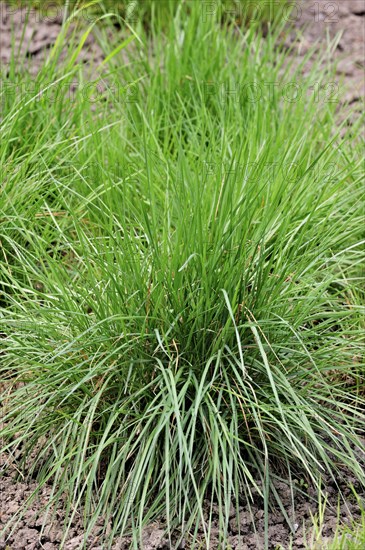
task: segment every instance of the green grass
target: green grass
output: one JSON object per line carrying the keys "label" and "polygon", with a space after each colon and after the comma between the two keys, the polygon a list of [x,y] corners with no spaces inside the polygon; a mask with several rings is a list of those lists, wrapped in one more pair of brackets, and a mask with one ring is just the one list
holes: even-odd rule
{"label": "green grass", "polygon": [[[58,10],[58,6],[71,10],[85,6],[88,13],[101,13],[108,11],[118,15],[131,24],[139,22],[149,25],[151,18],[158,17],[162,23],[168,21],[181,9],[188,14],[193,8],[194,0],[83,0],[8,0],[8,4],[23,8],[34,8],[47,15]],[[287,20],[290,18],[291,7],[286,0],[280,0],[279,4],[276,0],[268,0],[264,2],[248,0],[207,0],[199,3],[199,9],[203,17],[209,20],[219,19],[239,24],[257,21],[263,22],[273,20],[279,15]]]}
{"label": "green grass", "polygon": [[327,550],[362,550],[365,545],[365,520],[363,514],[362,519],[362,523],[358,524],[354,524],[350,527],[344,528],[340,530],[333,541],[327,545]]}
{"label": "green grass", "polygon": [[[177,533],[192,543],[200,537],[209,548],[212,507],[202,528],[203,502],[218,503],[222,544],[226,538],[230,505],[250,501],[252,486],[262,495],[266,526],[271,505],[283,506],[274,486],[274,479],[302,479],[315,484],[323,470],[338,480],[344,467],[363,484],[365,472],[357,459],[365,420],[363,363],[364,249],[361,120],[341,139],[335,116],[336,105],[317,98],[310,90],[316,81],[325,84],[319,58],[306,78],[286,63],[288,54],[274,47],[283,31],[279,21],[264,40],[258,22],[245,30],[222,24],[220,15],[206,21],[197,2],[189,14],[179,9],[167,23],[160,15],[152,20],[148,36],[142,26],[122,51],[101,26],[96,34],[109,56],[91,89],[77,60],[77,37],[68,38],[66,61],[59,60],[60,49],[66,45],[66,29],[35,82],[14,60],[3,80],[0,151],[2,180],[0,200],[1,238],[1,383],[12,388],[10,400],[3,394],[3,451],[21,450],[24,461],[17,466],[44,483],[52,481],[55,499],[67,498],[69,523],[82,508],[87,532],[103,516],[105,526],[112,519],[111,536],[132,531],[137,548],[143,525],[162,517],[170,540]],[[302,95],[293,99],[293,81]],[[72,83],[77,86],[71,97],[66,91]],[[101,77],[104,91],[95,91]],[[329,45],[323,58],[332,57]]]}
{"label": "green grass", "polygon": [[313,526],[310,534],[305,536],[306,540],[306,547],[309,550],[362,550],[365,545],[365,515],[364,502],[352,487],[352,493],[347,501],[354,500],[358,506],[358,517],[354,518],[347,518],[345,524],[340,518],[340,507],[338,507],[337,518],[337,527],[334,536],[329,539],[323,536],[323,531],[326,526],[325,512],[328,505],[327,499],[319,502],[318,513],[312,517]]}

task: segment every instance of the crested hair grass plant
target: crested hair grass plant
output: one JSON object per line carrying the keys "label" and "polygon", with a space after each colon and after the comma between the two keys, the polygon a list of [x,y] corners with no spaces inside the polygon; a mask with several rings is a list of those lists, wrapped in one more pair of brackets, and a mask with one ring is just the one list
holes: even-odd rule
{"label": "crested hair grass plant", "polygon": [[[345,470],[364,484],[363,453],[364,415],[363,328],[364,193],[360,120],[349,129],[336,125],[336,104],[310,91],[315,82],[325,86],[321,63],[310,51],[296,69],[289,61],[289,53],[277,47],[285,24],[277,20],[264,39],[259,24],[244,28],[222,25],[219,15],[204,19],[198,2],[191,5],[189,16],[179,6],[171,20],[152,19],[150,33],[129,29],[125,43],[111,40],[106,19],[93,29],[105,50],[105,64],[95,67],[93,81],[87,81],[77,58],[88,30],[79,41],[66,24],[36,81],[14,61],[3,78],[1,101],[0,291],[2,418],[2,452],[18,456],[17,469],[53,487],[52,503],[62,499],[69,513],[65,536],[74,516],[82,510],[87,535],[101,518],[110,531],[104,547],[116,536],[132,533],[136,547],[141,544],[143,526],[160,517],[172,547],[183,540],[209,548],[214,505],[218,505],[221,545],[227,537],[230,507],[250,503],[253,492],[262,499],[266,527],[271,506],[283,506],[275,481],[302,478],[315,485],[322,474],[338,480]],[[304,79],[303,68],[312,58],[312,68]],[[331,58],[330,43],[322,58]]]}
{"label": "crested hair grass plant", "polygon": [[[48,14],[57,11],[59,7],[71,10],[82,8],[84,13],[90,10],[95,13],[107,11],[118,14],[126,21],[132,21],[136,22],[137,18],[146,21],[155,15],[161,18],[173,15],[181,8],[189,11],[195,0],[75,0],[7,0],[7,4],[14,7],[36,9]],[[275,0],[232,0],[201,0],[199,8],[204,17],[219,17],[240,23],[255,20],[259,21],[272,20],[281,10],[288,17],[294,6],[289,6],[287,0],[283,0],[279,3]]]}

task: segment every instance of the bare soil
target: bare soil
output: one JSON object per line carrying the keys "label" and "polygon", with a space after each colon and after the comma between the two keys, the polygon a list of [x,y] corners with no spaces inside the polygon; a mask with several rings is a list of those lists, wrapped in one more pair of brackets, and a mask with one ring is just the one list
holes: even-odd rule
{"label": "bare soil", "polygon": [[[296,27],[285,47],[294,47],[293,54],[299,60],[315,42],[320,53],[326,46],[328,32],[331,37],[341,33],[337,48],[334,54],[337,65],[337,90],[340,105],[355,105],[360,112],[363,108],[365,84],[364,76],[365,62],[365,0],[339,0],[335,2],[303,0],[297,3],[297,11],[291,15]],[[0,531],[6,530],[0,537],[0,550],[55,550],[61,547],[63,527],[68,520],[64,509],[53,510],[53,517],[45,515],[43,510],[49,501],[52,490],[51,484],[42,488],[38,498],[31,503],[20,520],[10,528],[7,524],[15,519],[37,487],[35,480],[22,477],[17,469],[17,460],[7,452],[0,455]],[[19,48],[20,55],[35,74],[39,70],[48,51],[58,36],[62,22],[62,14],[58,13],[42,17],[36,12],[31,12],[22,41],[25,11],[12,9],[0,2],[0,71],[6,71],[10,64],[12,39]],[[309,487],[305,492],[300,480],[296,480],[291,488],[279,482],[277,489],[281,495],[295,532],[291,531],[281,511],[271,511],[269,519],[269,548],[288,547],[291,541],[293,550],[304,549],[306,541],[311,546],[311,514],[315,514],[318,508],[316,492]],[[345,523],[358,518],[360,514],[358,503],[351,498],[351,482],[365,503],[365,489],[358,486],[356,481],[345,473],[336,483],[328,478],[323,479],[324,492],[328,495],[328,503],[326,508],[322,544],[334,536],[339,519]],[[234,550],[259,550],[264,548],[264,513],[262,503],[258,495],[250,510],[241,506],[238,519],[233,508],[229,524],[230,532],[227,543]],[[63,548],[67,550],[76,550],[84,547],[88,550],[102,550],[110,546],[100,536],[101,525],[95,527],[85,547],[83,546],[84,530],[82,517],[76,515]],[[144,532],[144,550],[162,550],[170,548],[169,541],[165,538],[162,526],[157,523],[147,527]],[[102,60],[103,55],[94,38],[90,36],[86,43],[82,55],[85,62]],[[112,541],[112,550],[123,550],[130,547],[130,538]],[[220,548],[218,528],[214,527],[209,547],[214,550]],[[295,497],[295,511],[293,511],[291,501],[291,489]],[[339,490],[345,498],[338,509]],[[189,548],[189,540],[181,543],[181,548]],[[257,532],[253,529],[252,516],[254,516]],[[217,518],[214,525],[218,525],[218,510],[214,510]]]}
{"label": "bare soil", "polygon": [[[311,487],[307,488],[304,480],[293,480],[292,488],[281,482],[276,482],[276,488],[282,499],[286,513],[292,523],[292,531],[279,508],[269,513],[269,549],[281,548],[288,549],[290,542],[292,550],[303,550],[308,547],[313,548],[316,541],[312,518],[318,511],[318,493]],[[55,550],[60,548],[63,537],[63,529],[69,519],[61,505],[53,511],[53,518],[42,511],[49,501],[52,489],[48,484],[41,489],[38,497],[32,502],[12,529],[8,527],[0,538],[0,550]],[[350,486],[353,486],[365,505],[365,488],[360,486],[356,479],[343,472],[342,479],[337,482],[329,478],[323,477],[323,488],[328,500],[325,510],[324,523],[320,544],[317,548],[321,548],[334,537],[339,521],[345,524],[361,519],[359,505],[353,496]],[[259,550],[264,548],[264,513],[262,500],[253,489],[254,500],[249,511],[247,506],[240,507],[238,518],[232,505],[229,526],[229,535],[226,541],[226,547],[235,550]],[[21,480],[15,465],[3,455],[0,465],[0,530],[4,529],[9,522],[14,522],[19,512],[37,488],[36,481],[27,479]],[[85,530],[82,517],[78,514],[73,520],[66,540],[62,548],[66,550],[77,550],[83,548],[90,550],[103,550],[107,548],[114,550],[126,550],[130,548],[131,541],[127,536],[111,542],[101,537],[102,521],[94,528],[85,546],[83,544]],[[143,534],[143,550],[167,550],[172,547],[164,534],[163,526],[156,522],[145,528]],[[222,545],[219,541],[218,518],[219,513],[217,506],[213,511],[213,526],[209,549],[223,549]],[[180,548],[190,549],[190,543],[188,539],[180,543]],[[293,510],[291,490],[294,494],[295,510]],[[209,507],[207,502],[206,509],[208,515]],[[199,533],[203,542],[203,532]],[[365,453],[362,459],[364,465]],[[255,530],[253,524],[253,517],[255,522]]]}

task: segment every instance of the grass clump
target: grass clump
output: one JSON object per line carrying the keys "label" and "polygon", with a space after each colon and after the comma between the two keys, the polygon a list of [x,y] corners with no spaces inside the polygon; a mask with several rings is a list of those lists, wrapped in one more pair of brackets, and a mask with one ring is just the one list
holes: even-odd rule
{"label": "grass clump", "polygon": [[[186,15],[197,9],[193,5],[196,0],[62,0],[8,0],[7,4],[20,8],[28,8],[37,9],[45,16],[57,13],[59,9],[75,10],[82,8],[84,16],[88,17],[92,14],[98,14],[108,12],[122,18],[123,22],[134,25],[142,22],[145,27],[150,28],[151,17],[155,24],[157,20],[164,25],[174,17],[179,10],[183,10]],[[286,0],[281,0],[280,4],[274,0],[268,0],[264,2],[248,0],[215,0],[199,2],[199,10],[202,17],[208,21],[213,21],[219,19],[223,22],[233,22],[240,25],[254,22],[265,22],[274,20],[279,15],[289,20],[292,8]]]}
{"label": "grass clump", "polygon": [[[227,537],[230,505],[250,501],[254,490],[262,498],[267,526],[270,505],[283,506],[274,481],[304,477],[314,484],[323,471],[338,480],[344,467],[363,484],[365,472],[358,460],[364,423],[364,383],[361,365],[363,318],[363,190],[358,127],[343,140],[335,131],[335,105],[318,102],[308,91],[320,75],[320,59],[305,82],[286,62],[286,54],[275,50],[282,28],[277,24],[265,40],[258,25],[245,30],[223,26],[219,17],[206,22],[195,3],[188,18],[180,8],[162,33],[160,18],[152,25],[152,44],[142,27],[125,54],[101,27],[97,33],[107,55],[86,95],[83,70],[77,63],[77,42],[72,40],[64,63],[53,52],[37,79],[41,93],[3,101],[0,153],[4,177],[0,203],[0,217],[3,221],[0,267],[3,277],[1,317],[2,346],[1,381],[11,389],[11,400],[3,401],[3,452],[21,450],[26,471],[42,483],[53,482],[55,500],[65,497],[69,507],[69,523],[82,506],[87,534],[101,517],[114,536],[132,531],[137,545],[142,537],[142,527],[158,517],[163,519],[170,542],[202,539],[209,548],[214,503],[218,504],[222,544]],[[32,82],[26,72],[20,77],[25,84]],[[72,99],[63,93],[73,84]],[[6,76],[14,85],[15,73]]]}

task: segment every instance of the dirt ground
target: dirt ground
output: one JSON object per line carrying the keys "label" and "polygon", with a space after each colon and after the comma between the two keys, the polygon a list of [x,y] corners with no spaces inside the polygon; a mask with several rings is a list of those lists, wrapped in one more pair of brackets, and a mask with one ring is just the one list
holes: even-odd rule
{"label": "dirt ground", "polygon": [[[292,550],[303,550],[306,546],[313,547],[311,513],[315,514],[317,510],[317,494],[310,488],[307,495],[303,493],[299,481],[293,484],[295,497],[296,509],[294,514],[292,509],[290,488],[282,483],[277,483],[277,489],[283,501],[286,511],[294,526],[295,533],[291,533],[290,529],[282,513],[278,510],[269,514],[269,542],[272,549],[283,548],[287,549],[292,539]],[[7,530],[7,535],[0,537],[0,550],[55,550],[60,548],[62,537],[62,528],[67,519],[62,508],[55,511],[55,520],[45,519],[40,507],[46,504],[51,493],[51,487],[47,486],[41,490],[40,497],[30,505],[24,516],[16,526],[13,533]],[[347,476],[346,481],[339,482],[338,486],[330,479],[323,478],[323,485],[328,498],[325,514],[321,543],[317,548],[324,548],[325,541],[330,541],[336,530],[339,518],[343,523],[359,520],[360,514],[358,505],[351,497],[350,486],[351,482],[365,503],[365,491],[357,483],[355,479]],[[245,507],[240,508],[238,522],[233,506],[229,526],[229,536],[227,540],[227,548],[234,550],[259,550],[264,548],[264,513],[261,499],[256,495],[250,511]],[[19,481],[15,466],[3,461],[0,465],[3,470],[0,476],[0,529],[4,528],[8,521],[13,518],[38,485],[33,481]],[[144,531],[144,541],[143,550],[168,550],[170,546],[161,525],[156,523],[148,526]],[[73,522],[68,537],[64,546],[65,550],[76,550],[81,549],[84,531],[82,518],[77,516]],[[108,546],[99,536],[101,523],[88,539],[87,550],[105,550]],[[215,519],[209,548],[213,550],[223,549],[219,542],[219,533],[217,528],[218,520],[218,510],[214,510]],[[126,550],[130,548],[130,539],[124,538],[113,541],[112,550]],[[339,489],[347,501],[338,507]],[[179,548],[188,550],[190,541],[186,540]],[[255,519],[257,533],[253,530],[252,515]]]}
{"label": "dirt ground", "polygon": [[[296,32],[292,32],[286,47],[294,46],[293,54],[299,60],[313,44],[318,43],[318,52],[326,47],[327,33],[332,37],[342,32],[334,56],[337,63],[337,88],[340,110],[345,103],[361,111],[363,107],[365,84],[364,76],[365,66],[365,0],[339,0],[334,2],[303,0],[298,2],[291,18],[295,21]],[[31,14],[25,33],[23,43],[20,45],[25,17],[25,11],[7,7],[4,3],[0,3],[0,69],[6,72],[11,56],[12,31],[14,42],[20,46],[20,53],[27,62],[33,72],[37,72],[50,47],[56,40],[62,23],[62,13],[41,17],[36,13]],[[45,486],[41,491],[39,499],[30,505],[24,516],[12,532],[8,529],[0,538],[0,550],[55,550],[60,548],[62,537],[62,528],[66,520],[64,509],[56,510],[54,520],[45,519],[41,510],[51,495],[51,486]],[[295,527],[296,533],[292,534],[281,512],[271,513],[269,523],[269,539],[271,548],[288,547],[292,538],[294,550],[304,549],[306,532],[310,544],[311,513],[316,513],[317,508],[316,493],[310,489],[308,495],[303,495],[298,481],[294,486],[296,506],[295,515],[291,507],[291,491],[283,484],[277,485],[286,506],[287,512]],[[20,479],[13,456],[2,454],[0,458],[0,533],[25,503],[37,486],[34,480]],[[338,521],[338,511],[343,522],[359,516],[358,505],[351,500],[349,484],[353,484],[365,502],[365,491],[356,485],[356,480],[349,477],[344,472],[344,480],[338,480],[338,486],[330,479],[324,479],[324,486],[328,497],[323,534],[324,542],[333,537]],[[240,537],[236,518],[232,508],[228,543],[233,550],[261,550],[264,546],[264,515],[262,503],[258,497],[252,507],[251,513],[256,517],[257,534],[253,528],[249,509],[241,507],[239,517]],[[164,550],[170,547],[159,524],[153,524],[144,530],[144,550]],[[65,550],[76,550],[82,547],[83,531],[82,517],[76,516],[64,546]],[[102,61],[102,53],[92,35],[86,43],[83,55],[85,61]],[[87,544],[88,550],[101,550],[107,547],[98,534],[100,526],[95,528]],[[113,550],[129,549],[130,539],[113,541]],[[213,536],[209,548],[218,549],[218,533],[213,528]],[[338,508],[338,489],[349,499]],[[186,549],[190,546],[187,540],[181,547]]]}

